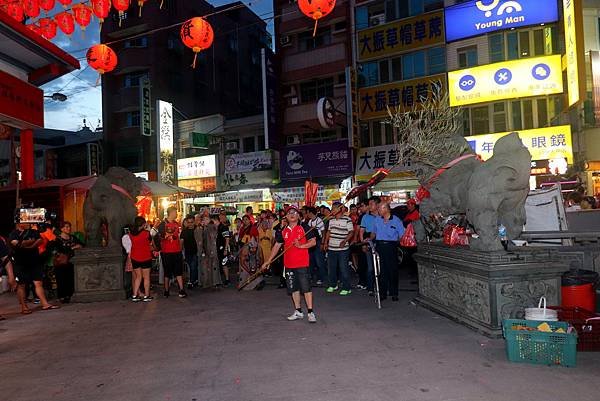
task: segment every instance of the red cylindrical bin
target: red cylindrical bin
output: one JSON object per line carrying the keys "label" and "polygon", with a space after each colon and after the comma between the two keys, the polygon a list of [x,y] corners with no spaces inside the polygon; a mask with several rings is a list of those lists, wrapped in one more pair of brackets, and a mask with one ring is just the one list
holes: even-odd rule
{"label": "red cylindrical bin", "polygon": [[561,306],[566,307],[577,307],[585,309],[591,312],[595,312],[596,308],[595,292],[592,282],[587,284],[568,286],[561,286],[561,300],[562,298]]}
{"label": "red cylindrical bin", "polygon": [[587,270],[574,269],[566,272],[562,276],[561,299],[561,306],[566,307],[577,307],[585,309],[591,312],[595,312],[596,308],[596,294],[595,287],[599,281],[599,273]]}

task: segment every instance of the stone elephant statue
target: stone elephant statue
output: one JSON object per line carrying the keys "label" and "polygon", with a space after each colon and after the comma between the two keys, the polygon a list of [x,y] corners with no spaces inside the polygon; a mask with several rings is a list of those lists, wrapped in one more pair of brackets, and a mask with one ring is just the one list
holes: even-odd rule
{"label": "stone elephant statue", "polygon": [[108,228],[108,247],[120,247],[123,227],[133,222],[137,214],[136,199],[141,190],[142,182],[129,171],[120,167],[112,167],[103,175],[98,177],[96,181],[89,191],[84,203],[84,217],[87,242],[88,246],[100,246],[102,241],[102,225],[106,224]]}

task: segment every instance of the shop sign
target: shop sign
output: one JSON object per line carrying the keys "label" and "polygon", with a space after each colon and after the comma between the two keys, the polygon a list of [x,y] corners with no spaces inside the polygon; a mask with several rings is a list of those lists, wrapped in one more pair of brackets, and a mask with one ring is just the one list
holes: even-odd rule
{"label": "shop sign", "polygon": [[177,176],[179,180],[185,179],[216,177],[216,155],[211,155],[201,156],[177,160]]}
{"label": "shop sign", "polygon": [[343,141],[330,142],[299,146],[288,147],[283,150],[280,160],[281,168],[281,179],[296,179],[314,177],[339,176],[343,175],[347,176],[352,174],[353,170],[352,159],[352,152],[348,147],[348,140],[341,140]]}
{"label": "shop sign", "polygon": [[582,25],[582,18],[578,18],[581,13],[581,0],[563,0],[564,27],[565,33],[566,60],[567,72],[568,98],[570,107],[579,102],[581,95],[580,90],[579,69],[584,67],[580,63],[583,51],[579,54],[582,43],[578,43],[578,39],[582,39],[582,27],[577,27],[578,23]]}
{"label": "shop sign", "polygon": [[[281,203],[290,203],[303,202],[305,198],[305,190],[303,186],[301,187],[297,187],[277,189],[271,193],[274,202]],[[326,199],[324,186],[319,185],[317,192],[317,200],[322,201]]]}
{"label": "shop sign", "polygon": [[219,190],[229,190],[235,187],[242,187],[251,188],[252,186],[256,187],[257,185],[268,186],[272,184],[275,177],[275,170],[270,170],[266,171],[261,171],[245,173],[224,173],[222,177],[220,175]]}
{"label": "shop sign", "polygon": [[159,134],[158,147],[158,165],[159,181],[168,184],[174,184],[175,180],[175,170],[173,153],[174,137],[172,104],[161,100],[157,100],[157,125]]}
{"label": "shop sign", "polygon": [[199,178],[183,179],[179,179],[178,184],[180,187],[193,190],[200,193],[211,193],[216,191],[216,177],[210,177],[208,178]]}
{"label": "shop sign", "polygon": [[267,48],[262,48],[261,53],[262,81],[264,130],[265,146],[268,149],[278,149],[277,132],[277,104],[278,98],[277,90],[278,86],[277,73],[275,69],[274,55],[271,49]]}
{"label": "shop sign", "polygon": [[35,86],[21,80],[12,75],[0,70],[0,115],[5,120],[16,120],[29,126],[39,128],[43,128],[44,122],[43,91]]}
{"label": "shop sign", "polygon": [[383,168],[388,169],[394,167],[393,171],[389,174],[387,178],[395,178],[411,176],[410,167],[410,161],[399,166],[395,167],[400,161],[400,153],[396,145],[386,145],[377,147],[361,148],[357,155],[355,176],[357,181],[368,181],[376,171]]}
{"label": "shop sign", "polygon": [[100,172],[101,158],[99,145],[95,143],[88,143],[87,146],[88,168],[88,175],[98,175]]}
{"label": "shop sign", "polygon": [[418,79],[399,82],[378,86],[359,89],[360,107],[360,119],[367,119],[388,116],[388,107],[393,110],[397,108],[401,111],[409,110],[418,105],[430,99],[435,91],[441,91],[445,90],[445,73]]}
{"label": "shop sign", "polygon": [[140,108],[141,112],[140,121],[140,128],[142,136],[151,136],[152,132],[151,119],[151,96],[150,81],[147,79],[143,79],[140,86]]}
{"label": "shop sign", "polygon": [[544,1],[542,6],[540,0],[519,0],[515,1],[495,0],[478,1],[472,0],[445,8],[446,34],[446,40],[450,42],[470,37],[477,36],[500,30],[512,29],[525,26],[554,22],[558,20],[558,6],[556,0]]}
{"label": "shop sign", "polygon": [[[569,164],[573,164],[573,155],[571,129],[570,125],[559,126],[529,130],[517,131],[525,147],[527,147],[532,156],[532,160],[548,160],[566,158]],[[489,159],[493,154],[493,149],[495,144],[498,139],[506,135],[510,134],[510,132],[503,133],[471,136],[465,138],[473,150],[485,160]]]}
{"label": "shop sign", "polygon": [[228,155],[225,159],[225,173],[246,173],[256,171],[272,170],[272,155],[270,150],[263,151]]}
{"label": "shop sign", "polygon": [[263,201],[263,190],[255,190],[253,191],[235,191],[220,193],[215,194],[215,202],[222,203],[238,203],[259,202]]}
{"label": "shop sign", "polygon": [[358,39],[357,43],[359,55],[359,61],[363,61],[384,56],[395,54],[412,50],[417,48],[426,47],[438,44],[444,44],[444,20],[442,11],[438,11],[409,18],[363,30],[358,32]]}
{"label": "shop sign", "polygon": [[448,84],[450,95],[450,106],[456,106],[467,105],[509,99],[563,93],[563,86],[561,60],[561,55],[548,56],[503,62],[466,69],[455,71],[448,73]]}

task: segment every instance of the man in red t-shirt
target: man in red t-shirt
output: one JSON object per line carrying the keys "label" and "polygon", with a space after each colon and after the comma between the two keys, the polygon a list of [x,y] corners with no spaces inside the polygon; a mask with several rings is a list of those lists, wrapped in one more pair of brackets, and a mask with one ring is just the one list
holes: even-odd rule
{"label": "man in red t-shirt", "polygon": [[187,296],[183,284],[183,262],[181,241],[180,238],[181,228],[179,224],[176,220],[177,214],[177,210],[174,206],[167,209],[167,218],[158,226],[158,235],[160,238],[160,254],[164,272],[164,298],[169,297],[170,280],[173,275],[175,277],[179,287],[179,297],[183,298]]}
{"label": "man in red t-shirt", "polygon": [[301,293],[303,294],[308,311],[308,321],[315,324],[316,318],[313,309],[313,303],[312,292],[310,282],[310,273],[309,268],[310,262],[308,249],[316,245],[316,238],[314,230],[310,230],[308,226],[299,222],[300,215],[298,209],[294,206],[288,206],[286,209],[286,215],[289,225],[282,230],[276,232],[275,243],[272,249],[271,253],[261,269],[266,270],[283,245],[284,249],[283,259],[285,270],[285,276],[288,292],[292,298],[295,309],[294,313],[286,319],[292,321],[304,318],[301,306]]}

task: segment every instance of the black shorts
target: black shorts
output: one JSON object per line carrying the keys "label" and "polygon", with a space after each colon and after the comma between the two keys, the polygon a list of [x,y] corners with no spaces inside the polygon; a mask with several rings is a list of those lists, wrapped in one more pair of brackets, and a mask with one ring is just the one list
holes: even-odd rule
{"label": "black shorts", "polygon": [[152,266],[152,259],[145,261],[136,261],[132,259],[131,261],[133,270],[134,269],[150,269]]}
{"label": "black shorts", "polygon": [[181,252],[177,252],[175,253],[161,253],[161,257],[164,273],[165,278],[177,277],[183,275],[183,257]]}
{"label": "black shorts", "polygon": [[309,268],[300,268],[290,269],[286,268],[285,272],[285,276],[287,287],[287,291],[289,295],[295,292],[299,291],[303,294],[311,292],[310,275]]}
{"label": "black shorts", "polygon": [[18,284],[29,284],[35,281],[43,281],[43,268],[41,264],[37,264],[29,266],[15,265],[13,267],[15,278]]}

